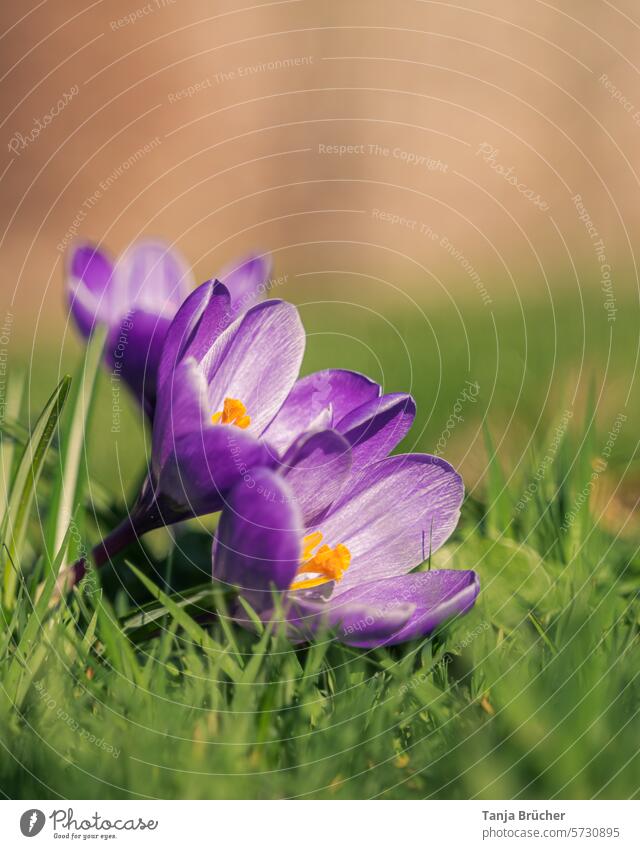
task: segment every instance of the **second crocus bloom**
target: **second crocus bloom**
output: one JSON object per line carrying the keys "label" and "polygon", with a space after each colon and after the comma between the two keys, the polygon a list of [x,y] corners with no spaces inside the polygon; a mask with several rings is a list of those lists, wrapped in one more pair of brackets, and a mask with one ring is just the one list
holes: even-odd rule
{"label": "second crocus bloom", "polygon": [[[191,272],[179,253],[163,242],[150,240],[135,242],[115,263],[103,249],[90,243],[79,243],[70,251],[66,272],[66,287],[72,315],[82,335],[88,339],[96,325],[105,325],[108,329],[105,357],[108,366],[128,385],[151,420],[155,410],[158,380],[158,367],[167,331],[178,310],[193,288],[194,282]],[[252,255],[221,272],[217,278],[224,282],[230,294],[228,324],[243,310],[250,308],[264,293],[271,266],[270,257]]]}
{"label": "second crocus bloom", "polygon": [[[274,593],[278,594],[290,634],[298,638],[310,638],[321,626],[333,628],[342,641],[361,648],[388,645],[427,635],[448,619],[465,612],[473,605],[480,586],[475,572],[451,570],[412,573],[413,569],[444,543],[457,524],[463,493],[462,480],[451,466],[439,458],[422,454],[399,455],[376,462],[355,475],[342,471],[338,458],[351,450],[340,435],[332,431],[314,436],[316,442],[325,442],[323,452],[316,445],[315,492],[304,485],[309,469],[298,469],[295,457],[284,473],[261,468],[251,480],[240,482],[231,492],[219,523],[213,554],[213,578],[236,588],[265,620],[274,616]],[[330,485],[336,473],[342,478],[337,499],[323,493],[322,478]]]}

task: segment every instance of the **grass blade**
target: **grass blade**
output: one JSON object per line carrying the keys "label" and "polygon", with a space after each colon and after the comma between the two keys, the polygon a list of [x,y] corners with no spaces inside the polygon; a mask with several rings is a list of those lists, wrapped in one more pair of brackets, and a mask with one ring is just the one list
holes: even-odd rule
{"label": "grass blade", "polygon": [[218,659],[222,659],[221,668],[234,681],[240,680],[242,676],[242,670],[229,655],[228,650],[214,640],[197,622],[151,580],[127,560],[128,566],[140,581],[154,597],[164,605],[167,611],[191,639],[203,648],[216,654]]}
{"label": "grass blade", "polygon": [[50,446],[70,388],[71,380],[70,376],[65,376],[55,389],[34,427],[29,441],[25,447],[12,486],[12,491],[2,529],[2,536],[7,547],[4,559],[3,602],[9,609],[15,601],[17,577],[13,562],[20,569],[20,556],[37,482]]}
{"label": "grass blade", "polygon": [[[31,600],[32,610],[19,641],[5,679],[4,689],[7,695],[14,698],[14,706],[19,709],[18,689],[24,698],[27,689],[24,679],[26,675],[30,681],[34,676],[47,651],[43,647],[43,642],[36,639],[47,617],[49,605],[60,566],[63,561],[69,541],[68,531],[55,558],[48,569],[45,581],[36,600],[31,599],[26,591],[25,596]],[[38,662],[31,662],[33,658],[38,658]]]}
{"label": "grass blade", "polygon": [[66,421],[61,428],[58,469],[50,504],[49,524],[47,530],[47,549],[51,552],[58,551],[81,495],[86,473],[86,465],[82,463],[86,442],[85,437],[95,403],[97,378],[102,360],[107,328],[99,328],[94,334],[88,344],[83,362],[78,371],[65,416]]}

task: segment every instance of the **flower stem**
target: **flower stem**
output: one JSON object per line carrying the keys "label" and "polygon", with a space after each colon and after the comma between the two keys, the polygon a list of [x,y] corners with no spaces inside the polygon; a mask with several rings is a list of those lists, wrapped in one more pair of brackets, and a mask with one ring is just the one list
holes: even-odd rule
{"label": "flower stem", "polygon": [[[143,532],[137,523],[135,514],[129,515],[112,531],[93,548],[90,557],[95,568],[100,568],[114,556],[137,540],[138,536]],[[69,590],[83,579],[89,566],[86,555],[75,562],[70,569],[70,579],[67,586]]]}
{"label": "flower stem", "polygon": [[83,556],[72,565],[66,572],[63,582],[66,590],[71,590],[83,579],[91,565],[98,569],[122,551],[127,548],[144,534],[160,526],[163,522],[157,522],[145,511],[132,510],[112,531],[93,548],[89,557]]}
{"label": "flower stem", "polygon": [[93,548],[89,556],[83,556],[61,574],[57,584],[59,593],[67,592],[79,583],[86,575],[91,565],[97,570],[149,531],[182,520],[186,516],[174,511],[168,506],[163,504],[161,498],[157,500],[147,480],[135,505],[123,521]]}

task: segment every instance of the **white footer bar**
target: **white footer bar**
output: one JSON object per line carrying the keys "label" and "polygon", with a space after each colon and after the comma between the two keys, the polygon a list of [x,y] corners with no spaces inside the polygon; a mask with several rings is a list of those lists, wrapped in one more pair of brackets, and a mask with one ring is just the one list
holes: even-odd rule
{"label": "white footer bar", "polygon": [[395,849],[403,843],[427,849],[432,846],[473,847],[511,847],[548,846],[634,848],[640,847],[640,801],[521,801],[517,802],[451,801],[197,801],[31,801],[4,801],[0,803],[0,844],[4,847],[36,847],[109,844],[120,847],[169,846],[181,849],[204,846],[261,849],[299,847],[303,849],[331,849],[353,845],[370,849]]}

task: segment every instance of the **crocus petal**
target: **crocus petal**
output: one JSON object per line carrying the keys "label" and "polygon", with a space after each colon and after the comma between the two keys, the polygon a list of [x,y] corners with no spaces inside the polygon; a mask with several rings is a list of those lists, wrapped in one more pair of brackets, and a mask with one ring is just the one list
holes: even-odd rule
{"label": "crocus petal", "polygon": [[[364,605],[368,612],[342,639],[351,645],[359,647],[370,647],[395,644],[426,636],[452,617],[462,615],[472,607],[481,587],[475,571],[451,570],[434,571],[403,575],[361,584],[334,598],[328,603],[334,616],[341,614],[346,619],[351,614],[352,608],[359,609]],[[396,621],[398,608],[405,610],[408,604],[414,609],[408,619],[401,627],[383,634],[385,621]]]}
{"label": "crocus petal", "polygon": [[135,243],[121,256],[115,265],[97,248],[85,243],[79,245],[71,252],[68,266],[67,283],[73,314],[83,334],[87,337],[96,322],[105,323],[110,330],[104,357],[110,367],[130,386],[152,419],[154,413],[159,366],[165,336],[176,311],[187,295],[192,282],[191,272],[178,254],[162,242],[148,240]]}
{"label": "crocus petal", "polygon": [[291,488],[306,524],[310,523],[314,517],[323,512],[337,497],[351,468],[351,453],[349,444],[345,438],[333,430],[325,430],[300,437],[289,450],[283,459],[281,473]]}
{"label": "crocus petal", "polygon": [[409,622],[416,607],[412,602],[398,602],[381,617],[377,606],[371,606],[366,600],[361,603],[354,601],[348,604],[331,604],[304,597],[302,593],[293,593],[288,595],[285,604],[285,611],[290,637],[295,640],[316,638],[320,632],[328,630],[334,632],[334,636],[342,642],[355,645],[357,640],[366,632],[368,640],[376,641],[377,645],[385,644]]}
{"label": "crocus petal", "polygon": [[213,579],[239,588],[258,612],[272,606],[272,587],[282,591],[290,586],[298,567],[303,529],[301,516],[293,493],[282,477],[266,469],[260,469],[254,474],[251,482],[241,481],[230,493],[217,530],[213,554]]}
{"label": "crocus petal", "polygon": [[218,279],[228,288],[231,298],[231,306],[236,314],[245,311],[255,304],[265,292],[265,285],[268,280],[272,267],[271,257],[267,255],[251,255],[239,262],[227,267],[218,275]]}
{"label": "crocus petal", "polygon": [[208,425],[199,430],[194,430],[176,437],[159,473],[158,492],[173,511],[195,516],[218,511],[224,507],[230,490],[241,481],[246,488],[251,487],[259,469],[273,465],[272,454],[268,446],[247,432],[234,427],[219,425]]}
{"label": "crocus petal", "polygon": [[110,323],[112,317],[110,283],[113,271],[111,260],[97,246],[82,242],[76,245],[69,253],[66,274],[67,293],[72,314],[82,334],[86,337],[90,335],[96,322]]}
{"label": "crocus petal", "polygon": [[189,268],[179,254],[167,244],[159,241],[143,240],[133,244],[117,261],[115,269],[115,295],[122,306],[122,313],[133,307],[152,313],[172,318],[179,307],[193,286],[193,279]]}
{"label": "crocus petal", "polygon": [[365,376],[356,372],[338,369],[329,369],[311,374],[297,381],[283,405],[265,433],[265,436],[276,449],[283,453],[300,434],[309,429],[318,417],[330,412],[330,420],[325,422],[325,426],[331,426],[331,422],[338,422],[356,408],[379,397],[381,390],[379,385]]}
{"label": "crocus petal", "polygon": [[240,317],[220,334],[202,361],[210,389],[209,400],[212,414],[222,410],[225,398],[239,399],[244,405],[251,420],[249,428],[252,433],[261,434],[280,408],[290,391],[298,374],[304,351],[305,333],[296,308],[285,302],[272,300],[259,304]]}
{"label": "crocus petal", "polygon": [[350,549],[351,563],[343,578],[335,587],[334,597],[363,582],[406,573],[422,562],[446,540],[456,526],[463,496],[462,479],[446,461],[431,455],[416,454],[393,456],[370,466],[350,480],[346,489],[318,525],[327,543],[332,546],[342,543]]}
{"label": "crocus petal", "polygon": [[336,429],[345,436],[351,445],[354,471],[374,462],[384,459],[407,434],[415,417],[416,407],[412,396],[404,394],[387,394],[361,405],[335,424]]}
{"label": "crocus petal", "polygon": [[208,387],[202,370],[194,358],[187,358],[179,363],[168,382],[162,386],[160,395],[161,401],[157,406],[153,427],[152,458],[153,468],[157,476],[169,455],[174,451],[177,438],[185,435],[194,434],[196,439],[207,428],[212,426],[208,411]]}
{"label": "crocus petal", "polygon": [[159,396],[162,396],[162,389],[169,381],[180,360],[190,356],[199,362],[215,339],[228,325],[232,317],[229,293],[223,285],[215,282],[208,282],[195,289],[185,300],[173,319],[167,333],[159,367],[158,376]]}
{"label": "crocus petal", "polygon": [[106,352],[113,370],[112,374],[122,378],[130,387],[147,412],[152,415],[155,407],[158,369],[165,337],[170,324],[170,319],[136,309],[112,326],[107,343]]}

